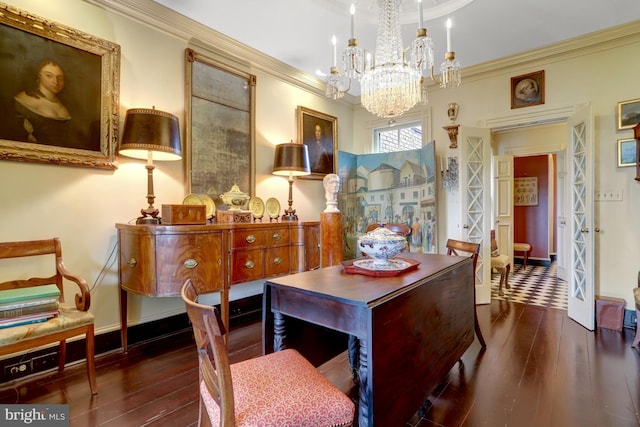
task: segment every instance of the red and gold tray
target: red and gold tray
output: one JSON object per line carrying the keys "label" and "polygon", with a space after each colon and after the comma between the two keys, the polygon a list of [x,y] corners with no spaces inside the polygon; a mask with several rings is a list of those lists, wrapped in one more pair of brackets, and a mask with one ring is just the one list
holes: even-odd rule
{"label": "red and gold tray", "polygon": [[364,268],[354,264],[362,261],[367,262],[370,260],[374,261],[370,258],[362,258],[351,260],[347,260],[340,263],[342,264],[344,273],[366,275],[374,277],[390,277],[397,276],[411,270],[416,269],[420,262],[416,260],[397,257],[390,261],[397,261],[395,268],[379,270],[372,268]]}

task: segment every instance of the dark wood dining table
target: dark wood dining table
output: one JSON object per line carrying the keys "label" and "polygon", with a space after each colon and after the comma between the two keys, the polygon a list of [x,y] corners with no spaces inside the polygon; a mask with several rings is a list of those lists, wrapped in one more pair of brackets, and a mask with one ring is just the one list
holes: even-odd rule
{"label": "dark wood dining table", "polygon": [[263,352],[268,353],[286,348],[288,343],[286,329],[287,318],[295,318],[350,335],[350,361],[359,385],[358,426],[403,426],[417,411],[474,340],[474,276],[471,258],[465,257],[415,253],[402,253],[401,258],[418,263],[418,267],[387,278],[346,272],[343,264],[266,280],[264,285],[263,318]]}

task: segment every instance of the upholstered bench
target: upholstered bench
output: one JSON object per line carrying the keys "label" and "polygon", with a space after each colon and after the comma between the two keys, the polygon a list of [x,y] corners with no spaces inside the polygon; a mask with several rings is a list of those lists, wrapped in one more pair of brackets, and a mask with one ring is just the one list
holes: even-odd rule
{"label": "upholstered bench", "polygon": [[531,245],[528,243],[514,243],[513,247],[513,251],[516,252],[523,252],[524,256],[523,267],[525,270],[527,266],[528,257],[529,253],[531,250]]}

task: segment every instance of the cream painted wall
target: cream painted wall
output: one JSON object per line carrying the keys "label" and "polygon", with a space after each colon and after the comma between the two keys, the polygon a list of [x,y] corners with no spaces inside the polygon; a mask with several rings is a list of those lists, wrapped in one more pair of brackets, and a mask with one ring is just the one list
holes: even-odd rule
{"label": "cream painted wall", "polygon": [[[146,207],[146,172],[143,161],[121,157],[117,171],[4,161],[0,161],[0,239],[7,241],[61,237],[65,262],[70,270],[86,278],[92,289],[91,312],[96,315],[96,333],[119,329],[117,260],[114,252],[117,241],[114,223],[134,221],[142,207]],[[13,0],[11,5],[33,14],[71,27],[121,45],[120,100],[120,127],[128,108],[153,106],[178,116],[183,127],[184,115],[184,51],[188,46],[202,52],[203,46],[192,47],[189,40],[80,0]],[[296,106],[301,105],[338,117],[338,143],[348,142],[352,131],[352,109],[348,104],[333,102],[307,89],[297,87],[263,71],[247,69],[257,76],[256,107],[256,194],[262,198],[276,197],[285,208],[288,197],[288,180],[270,175],[274,152],[273,145],[297,139]],[[170,203],[180,203],[185,195],[183,161],[173,162],[157,162],[154,174],[155,207]],[[145,322],[183,312],[183,304],[179,298],[152,298],[129,296],[129,325]],[[324,191],[320,180],[297,180],[294,184],[294,205],[301,219],[318,220],[324,207]],[[4,263],[0,268],[0,277],[24,274]],[[241,286],[232,292],[232,298],[242,296],[248,291]],[[262,289],[259,284],[248,290],[251,294]],[[68,298],[72,297],[73,285],[67,287]]]}
{"label": "cream painted wall", "polygon": [[[597,242],[596,272],[599,294],[625,298],[630,308],[639,265],[634,263],[640,256],[640,223],[636,220],[640,198],[640,185],[633,180],[633,168],[616,168],[615,161],[616,139],[631,137],[631,131],[617,132],[615,128],[617,102],[640,97],[640,87],[632,84],[640,73],[640,21],[614,40],[592,48],[581,48],[568,54],[526,55],[464,71],[462,87],[448,90],[431,88],[429,105],[408,113],[405,118],[422,118],[425,122],[425,141],[435,139],[438,157],[448,150],[448,138],[442,126],[448,123],[445,106],[450,102],[460,103],[459,123],[463,125],[495,127],[497,123],[527,123],[566,107],[591,102],[595,120],[596,190],[623,190],[623,202],[596,203],[596,219],[602,230]],[[115,223],[132,221],[145,204],[146,184],[144,162],[122,157],[118,170],[112,171],[4,161],[0,162],[0,238],[4,241],[61,237],[67,266],[87,279],[92,287],[92,312],[97,316],[97,333],[119,329],[117,263],[112,254],[116,243]],[[184,48],[191,47],[190,37],[182,37],[81,0],[12,0],[13,6],[119,44],[122,49],[120,96],[121,124],[127,108],[153,106],[184,118]],[[302,105],[337,117],[339,149],[358,154],[371,152],[371,128],[386,123],[359,108],[353,109],[348,103],[329,100],[317,92],[276,77],[279,70],[269,71],[260,68],[245,70],[257,75],[256,118],[256,194],[263,198],[276,197],[284,206],[289,195],[286,179],[270,175],[274,144],[297,139],[296,106]],[[508,98],[510,77],[541,69],[546,70],[546,104],[510,111]],[[156,206],[166,203],[179,203],[184,195],[183,162],[158,162],[154,175]],[[180,300],[175,298],[146,298],[130,296],[130,325],[168,316],[184,311]],[[294,185],[294,205],[301,219],[317,219],[325,204],[321,181],[298,179]],[[440,249],[444,248],[445,230],[456,226],[455,212],[446,212],[448,197],[439,187]]]}
{"label": "cream painted wall", "polygon": [[[618,102],[640,97],[640,86],[636,84],[640,70],[640,57],[636,54],[640,48],[640,20],[622,30],[614,29],[609,36],[598,37],[598,43],[592,46],[580,45],[572,50],[562,52],[562,46],[518,56],[495,64],[487,64],[472,70],[463,69],[463,84],[453,89],[430,88],[428,106],[415,109],[409,113],[417,117],[422,114],[430,116],[425,133],[436,139],[436,156],[455,155],[457,151],[448,149],[448,137],[442,126],[449,124],[446,112],[448,102],[456,102],[461,106],[457,122],[464,126],[489,127],[495,132],[501,127],[510,127],[540,123],[546,118],[556,118],[584,103],[590,103],[594,119],[594,150],[595,154],[594,191],[623,190],[623,202],[595,202],[595,224],[602,230],[596,238],[595,281],[597,294],[626,299],[628,309],[633,309],[632,288],[636,286],[640,255],[640,224],[637,220],[640,203],[640,183],[634,181],[635,168],[617,168],[616,163],[617,139],[634,137],[632,130],[616,131],[616,111]],[[545,69],[545,104],[512,110],[509,99],[510,77]],[[456,200],[460,194],[446,194],[440,184],[438,191],[440,252],[444,253],[447,233],[454,233],[459,223]],[[366,153],[370,148],[371,128],[378,123],[370,113],[360,110],[354,113],[354,141],[358,141],[357,153]],[[531,144],[548,144],[537,138],[541,131],[532,129]],[[526,147],[527,141],[520,141],[522,152],[535,151],[538,147]],[[566,140],[554,142],[566,146]]]}

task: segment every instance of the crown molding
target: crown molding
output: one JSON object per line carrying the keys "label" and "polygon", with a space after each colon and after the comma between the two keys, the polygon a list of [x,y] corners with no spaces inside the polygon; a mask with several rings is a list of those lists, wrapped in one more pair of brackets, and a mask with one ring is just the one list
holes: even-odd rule
{"label": "crown molding", "polygon": [[557,62],[599,52],[634,43],[640,43],[640,20],[635,21],[560,42],[498,59],[469,67],[462,68],[463,80],[485,78],[489,76],[503,74],[506,69],[524,68],[528,65]]}
{"label": "crown molding", "polygon": [[[185,41],[190,46],[199,47],[217,55],[230,60],[243,67],[248,72],[258,70],[302,89],[321,96],[325,95],[326,85],[324,81],[278,60],[233,39],[151,0],[83,0],[86,2],[128,18]],[[351,104],[357,103],[359,99],[347,93],[341,101]]]}
{"label": "crown molding", "polygon": [[[239,64],[250,72],[255,69],[300,88],[324,97],[326,85],[324,81],[239,42],[157,3],[150,0],[83,0],[86,2],[129,18],[183,40],[191,46],[196,46]],[[633,43],[640,43],[640,20],[632,22],[543,47],[523,52],[473,66],[462,68],[464,81],[474,81],[511,71],[515,68],[523,68],[561,61]],[[360,105],[360,97],[347,93],[339,102],[354,105]],[[437,89],[435,82],[429,82],[430,89]]]}

